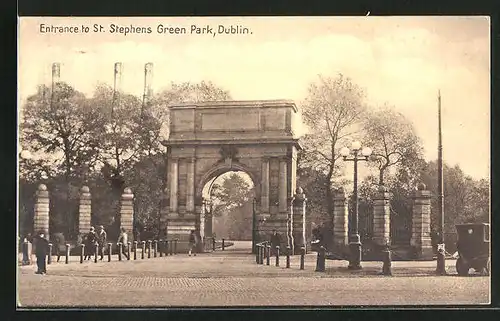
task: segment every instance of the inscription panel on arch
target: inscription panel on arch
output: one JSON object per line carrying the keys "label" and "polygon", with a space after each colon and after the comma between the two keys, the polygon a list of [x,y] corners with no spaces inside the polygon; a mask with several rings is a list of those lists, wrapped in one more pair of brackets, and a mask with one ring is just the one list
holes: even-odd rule
{"label": "inscription panel on arch", "polygon": [[259,112],[244,112],[243,113],[241,109],[237,109],[233,111],[220,112],[216,113],[202,113],[202,130],[213,131],[224,131],[259,130]]}
{"label": "inscription panel on arch", "polygon": [[173,124],[173,131],[176,132],[194,131],[195,126],[194,119],[194,114],[193,110],[175,110],[172,114],[171,116]]}
{"label": "inscription panel on arch", "polygon": [[284,130],[286,127],[286,110],[282,109],[272,108],[267,108],[264,113],[265,117],[265,129],[276,130]]}

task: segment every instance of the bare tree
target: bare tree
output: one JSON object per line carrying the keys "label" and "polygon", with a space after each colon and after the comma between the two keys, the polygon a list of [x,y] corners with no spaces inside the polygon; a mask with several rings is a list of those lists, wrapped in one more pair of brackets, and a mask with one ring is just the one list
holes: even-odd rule
{"label": "bare tree", "polygon": [[404,115],[398,112],[391,106],[385,105],[381,108],[370,112],[366,114],[364,125],[364,143],[371,147],[373,150],[372,156],[373,162],[369,162],[369,166],[373,166],[377,168],[379,174],[378,185],[384,185],[384,176],[391,167],[402,165],[405,160],[419,159],[422,153],[422,148],[419,137],[417,136],[412,122],[407,119]]}
{"label": "bare tree", "polygon": [[336,78],[324,77],[320,75],[318,81],[310,85],[307,98],[302,105],[302,114],[309,131],[303,139],[305,149],[302,166],[309,166],[322,171],[326,174],[326,200],[328,213],[333,213],[333,188],[332,183],[339,170],[339,165],[337,161],[341,156],[338,150],[346,140],[357,132],[357,125],[360,118],[365,109],[364,101],[364,91],[349,78],[339,74]]}

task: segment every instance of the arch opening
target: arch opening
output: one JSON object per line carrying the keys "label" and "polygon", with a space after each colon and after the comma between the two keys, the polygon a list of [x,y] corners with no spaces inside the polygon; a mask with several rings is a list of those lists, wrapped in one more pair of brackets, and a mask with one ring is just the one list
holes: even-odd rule
{"label": "arch opening", "polygon": [[200,232],[207,236],[212,236],[218,239],[223,238],[227,240],[236,241],[242,246],[249,251],[252,249],[256,231],[255,222],[255,205],[256,193],[254,180],[246,171],[240,170],[229,169],[224,171],[215,171],[208,180],[204,183],[201,191],[204,207],[200,221]]}

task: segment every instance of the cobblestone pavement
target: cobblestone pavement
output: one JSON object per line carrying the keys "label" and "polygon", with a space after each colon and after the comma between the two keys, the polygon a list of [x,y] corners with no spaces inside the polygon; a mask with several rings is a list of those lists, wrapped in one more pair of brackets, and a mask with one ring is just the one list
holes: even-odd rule
{"label": "cobblestone pavement", "polygon": [[[78,257],[73,257],[69,264],[59,263],[48,265],[48,274],[43,276],[34,274],[34,265],[20,267],[18,271],[18,302],[22,307],[51,306],[76,306],[125,307],[154,306],[158,307],[185,306],[239,306],[302,305],[379,305],[434,304],[470,304],[489,303],[489,278],[481,276],[461,277],[452,275],[444,277],[433,276],[436,262],[393,262],[393,277],[380,277],[381,266],[380,262],[363,262],[363,270],[356,272],[348,271],[346,261],[327,261],[326,273],[314,272],[316,254],[306,255],[305,270],[299,270],[299,256],[291,257],[291,268],[285,269],[285,257],[280,258],[280,267],[276,267],[273,257],[270,266],[255,264],[255,256],[245,253],[236,243],[234,249],[189,257],[184,254],[171,256],[118,262],[115,256],[112,262],[85,262],[80,265]],[[454,261],[447,261],[448,271],[454,274]]]}

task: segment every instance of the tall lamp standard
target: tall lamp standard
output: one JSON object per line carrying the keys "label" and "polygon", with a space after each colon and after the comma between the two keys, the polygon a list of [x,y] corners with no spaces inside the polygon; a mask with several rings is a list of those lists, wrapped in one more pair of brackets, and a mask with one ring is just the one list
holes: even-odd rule
{"label": "tall lamp standard", "polygon": [[437,264],[436,271],[437,275],[446,275],[445,260],[445,255],[444,230],[444,211],[443,168],[443,154],[442,135],[441,112],[441,96],[439,90],[438,95],[438,194],[439,192],[438,199],[438,243]]}
{"label": "tall lamp standard", "polygon": [[19,155],[22,159],[27,160],[31,159],[33,158],[31,152],[28,150],[22,150]]}
{"label": "tall lamp standard", "polygon": [[256,247],[257,240],[256,239],[256,221],[257,223],[256,216],[256,198],[254,198],[252,204],[253,205],[252,208],[253,211],[252,216],[252,253],[255,254],[257,250]]}
{"label": "tall lamp standard", "polygon": [[362,268],[361,264],[362,246],[358,229],[358,183],[357,179],[358,173],[358,161],[367,161],[372,152],[371,148],[367,147],[362,148],[360,141],[354,141],[351,146],[351,151],[349,148],[345,147],[340,150],[340,153],[343,157],[343,161],[353,161],[354,165],[354,189],[353,193],[354,199],[354,212],[351,220],[349,237],[350,259],[348,268],[352,270],[358,270]]}

